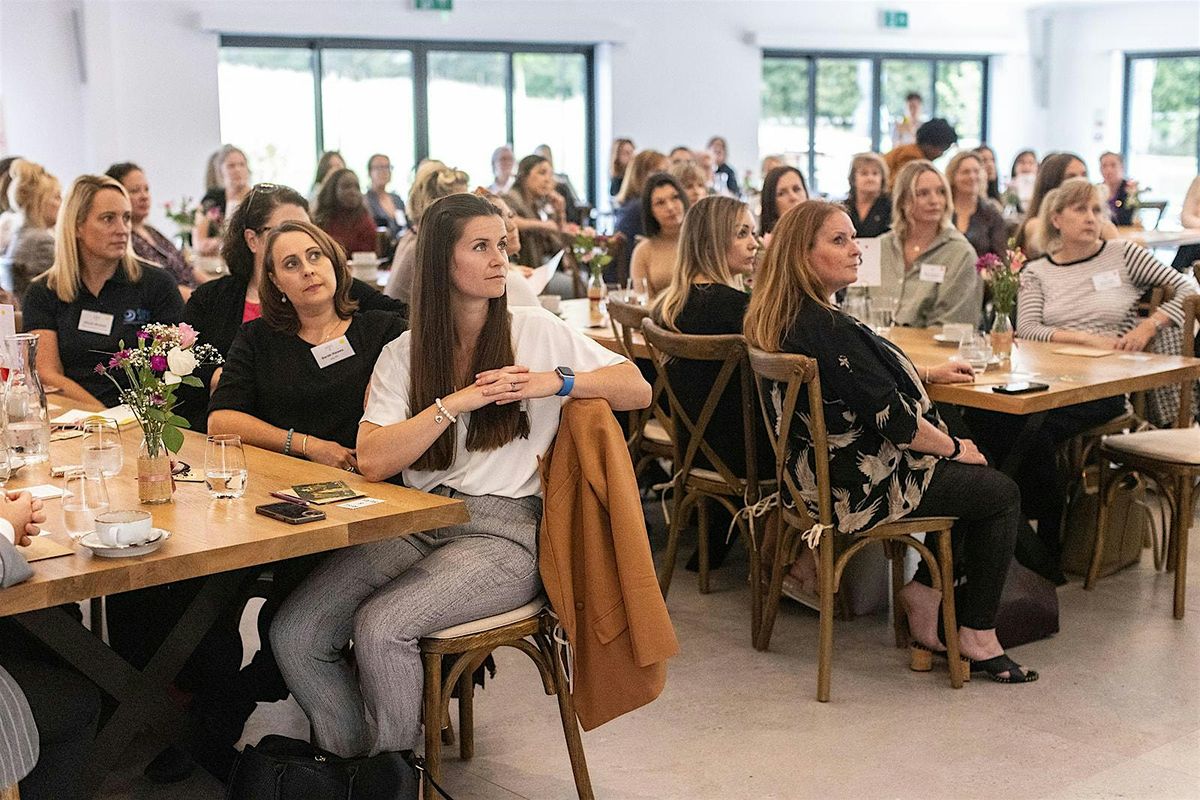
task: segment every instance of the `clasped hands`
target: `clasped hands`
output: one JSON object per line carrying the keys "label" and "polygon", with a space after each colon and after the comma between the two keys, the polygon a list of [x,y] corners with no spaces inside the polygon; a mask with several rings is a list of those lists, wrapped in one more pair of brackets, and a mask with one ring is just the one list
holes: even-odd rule
{"label": "clasped hands", "polygon": [[532,372],[524,365],[512,365],[479,373],[473,383],[445,398],[446,405],[455,413],[473,411],[489,404],[503,405],[529,399],[549,397],[555,395],[562,388],[562,379],[554,372]]}
{"label": "clasped hands", "polygon": [[28,492],[17,490],[18,491],[0,492],[0,515],[12,525],[17,546],[28,546],[31,542],[31,538],[40,534],[40,525],[47,520],[42,500],[33,498]]}

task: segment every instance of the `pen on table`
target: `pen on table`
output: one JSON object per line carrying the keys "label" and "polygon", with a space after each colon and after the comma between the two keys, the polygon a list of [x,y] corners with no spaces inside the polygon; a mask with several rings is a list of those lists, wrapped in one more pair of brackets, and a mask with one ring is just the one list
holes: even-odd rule
{"label": "pen on table", "polygon": [[273,491],[269,492],[270,496],[274,497],[283,501],[306,507],[311,506],[308,502],[294,495],[291,495],[280,492]]}

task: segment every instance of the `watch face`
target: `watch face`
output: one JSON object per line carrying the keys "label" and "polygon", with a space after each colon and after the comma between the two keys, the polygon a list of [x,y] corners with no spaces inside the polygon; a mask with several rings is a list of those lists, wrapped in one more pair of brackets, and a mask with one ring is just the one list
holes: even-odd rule
{"label": "watch face", "polygon": [[568,367],[560,367],[562,366],[556,368],[556,372],[560,374],[560,376],[569,376],[573,377],[574,373],[572,369]]}

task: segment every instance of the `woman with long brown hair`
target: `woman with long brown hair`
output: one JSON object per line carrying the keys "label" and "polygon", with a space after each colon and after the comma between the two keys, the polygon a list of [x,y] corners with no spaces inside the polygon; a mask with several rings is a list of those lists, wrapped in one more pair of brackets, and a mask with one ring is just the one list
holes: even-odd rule
{"label": "woman with long brown hair", "polygon": [[[537,536],[542,507],[537,462],[557,433],[560,408],[568,396],[604,398],[617,410],[647,406],[652,392],[634,365],[587,339],[541,307],[507,308],[504,286],[507,269],[505,223],[495,206],[475,195],[457,194],[438,200],[424,213],[417,245],[417,272],[410,330],[385,348],[377,363],[358,437],[358,468],[367,479],[382,480],[402,474],[407,486],[462,499],[471,515],[469,523],[339,551],[322,564],[283,606],[270,634],[287,683],[311,720],[318,745],[342,756],[412,749],[419,740],[422,680],[417,640],[429,632],[519,607],[538,593]],[[353,637],[357,670],[349,664],[342,649]]]}
{"label": "woman with long brown hair", "polygon": [[[829,472],[834,502],[834,521],[840,534],[854,534],[908,516],[953,516],[955,543],[961,543],[966,580],[957,609],[961,652],[979,669],[1001,683],[1029,682],[1038,676],[1006,657],[995,633],[996,612],[1021,523],[1019,492],[1011,479],[989,466],[973,442],[950,435],[922,384],[972,382],[969,367],[956,362],[918,369],[899,349],[829,303],[828,298],[856,280],[861,257],[852,222],[840,206],[811,200],[781,218],[757,278],[743,329],[749,344],[762,350],[803,354],[817,361],[829,438]],[[944,652],[938,629],[940,593],[930,587],[930,577],[924,565],[900,593],[917,649]],[[803,495],[788,502],[804,502],[814,516],[818,515],[814,444],[806,415],[801,415],[787,444],[787,467],[794,475]],[[761,389],[776,396],[781,388],[769,385]]]}
{"label": "woman with long brown hair", "polygon": [[521,159],[512,189],[503,198],[517,215],[516,221],[523,241],[519,263],[532,267],[539,267],[550,256],[565,245],[568,236],[574,236],[580,229],[565,217],[566,200],[558,191],[552,163],[541,155],[530,155]]}

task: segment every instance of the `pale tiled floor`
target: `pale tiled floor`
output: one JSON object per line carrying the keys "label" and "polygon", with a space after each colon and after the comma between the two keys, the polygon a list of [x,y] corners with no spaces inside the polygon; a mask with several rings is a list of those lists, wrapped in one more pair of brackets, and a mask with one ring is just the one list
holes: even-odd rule
{"label": "pale tiled floor", "polygon": [[[892,648],[890,623],[881,615],[836,625],[832,702],[815,702],[816,614],[785,600],[769,653],[756,652],[749,644],[749,605],[743,560],[734,560],[715,575],[713,593],[700,596],[691,574],[678,570],[668,603],[683,650],[672,662],[665,693],[653,704],[583,735],[594,788],[598,798],[1088,798],[1198,798],[1200,788],[1200,548],[1193,548],[1187,620],[1171,619],[1172,577],[1155,573],[1145,564],[1101,581],[1095,592],[1084,592],[1077,581],[1059,590],[1062,632],[1053,638],[1013,650],[1014,657],[1042,672],[1034,685],[1002,686],[979,676],[960,691],[950,690],[945,670],[924,674],[908,672],[905,652]],[[469,763],[458,762],[455,750],[446,751],[445,785],[458,800],[552,800],[575,797],[554,700],[545,696],[526,657],[507,649],[497,654],[500,673],[477,698],[475,756]],[[140,778],[140,763],[111,776],[104,797],[186,800],[223,797],[219,783],[199,773],[177,786],[151,787]],[[270,731],[305,737],[308,725],[298,707],[288,701],[260,707],[246,729],[249,742]]]}

